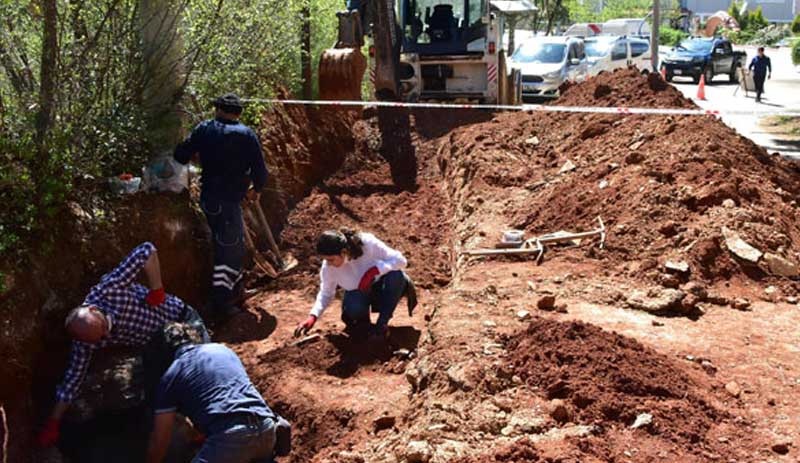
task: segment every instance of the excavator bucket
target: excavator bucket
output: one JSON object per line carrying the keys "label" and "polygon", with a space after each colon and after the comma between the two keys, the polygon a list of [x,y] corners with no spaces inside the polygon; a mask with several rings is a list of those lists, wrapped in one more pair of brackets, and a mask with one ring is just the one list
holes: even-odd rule
{"label": "excavator bucket", "polygon": [[367,66],[365,57],[358,48],[332,48],[324,51],[321,57],[319,65],[319,82],[320,98],[324,100],[360,100],[362,79]]}
{"label": "excavator bucket", "polygon": [[319,82],[320,98],[324,100],[360,100],[362,79],[367,66],[366,59],[360,49],[363,44],[363,35],[358,10],[337,12],[339,24],[337,41],[333,48],[327,49],[322,53],[319,64]]}

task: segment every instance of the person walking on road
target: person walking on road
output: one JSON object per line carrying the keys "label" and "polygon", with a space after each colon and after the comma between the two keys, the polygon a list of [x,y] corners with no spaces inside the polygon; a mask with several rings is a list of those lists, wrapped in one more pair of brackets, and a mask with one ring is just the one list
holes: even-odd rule
{"label": "person walking on road", "polygon": [[212,101],[216,109],[215,118],[200,123],[183,142],[177,146],[174,155],[176,161],[186,164],[197,155],[202,168],[200,204],[205,214],[212,233],[213,245],[213,269],[211,285],[211,315],[217,321],[222,321],[238,313],[240,309],[237,305],[242,288],[243,262],[246,253],[241,203],[245,198],[251,202],[258,201],[268,178],[268,174],[259,140],[254,131],[239,121],[243,108],[242,102],[237,95],[229,93]]}
{"label": "person walking on road", "polygon": [[764,85],[765,79],[771,79],[771,59],[764,54],[764,47],[759,47],[757,50],[757,55],[752,60],[749,66],[749,70],[753,71],[753,76],[756,89],[756,102],[761,102],[761,96],[764,92]]}
{"label": "person walking on road", "polygon": [[[343,287],[342,319],[346,326],[345,330],[353,339],[360,340],[367,336],[385,339],[388,335],[388,324],[400,299],[405,295],[408,301],[409,316],[416,305],[416,293],[413,283],[403,270],[407,265],[406,258],[398,251],[388,246],[372,234],[344,229],[324,231],[317,241],[316,251],[324,259],[320,272],[321,285],[314,304],[307,319],[296,328],[295,337],[307,333],[334,299],[337,287]],[[380,313],[374,326],[370,319],[370,310]]]}
{"label": "person walking on road", "polygon": [[[95,351],[110,346],[126,346],[144,349],[161,331],[167,322],[185,321],[195,325],[206,341],[208,336],[202,321],[196,311],[182,300],[165,292],[162,284],[159,260],[155,246],[148,241],[137,247],[111,272],[103,276],[100,282],[92,288],[82,304],[69,313],[65,322],[66,329],[73,340],[67,369],[61,382],[56,391],[56,404],[44,426],[36,437],[36,443],[43,448],[58,444],[62,419],[72,401],[77,395],[85,378]],[[135,279],[143,270],[149,286],[136,283]]]}
{"label": "person walking on road", "polygon": [[165,346],[174,359],[159,383],[154,404],[154,421],[147,452],[147,463],[161,463],[168,450],[177,413],[183,414],[206,439],[191,463],[272,463],[275,457],[287,455],[290,449],[290,424],[271,410],[250,380],[240,360],[232,350],[221,344],[213,343],[199,344],[200,336],[191,326],[175,322],[164,329]]}

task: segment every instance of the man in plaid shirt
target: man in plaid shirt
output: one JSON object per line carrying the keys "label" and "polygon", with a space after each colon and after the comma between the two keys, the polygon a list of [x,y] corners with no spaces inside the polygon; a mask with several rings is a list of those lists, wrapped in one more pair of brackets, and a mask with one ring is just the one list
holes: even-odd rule
{"label": "man in plaid shirt", "polygon": [[[60,431],[60,422],[70,403],[75,397],[86,375],[94,352],[108,346],[145,347],[167,322],[186,321],[200,327],[207,342],[208,336],[197,313],[179,298],[165,293],[162,283],[156,246],[146,241],[134,249],[117,268],[102,277],[101,281],[90,290],[82,305],[70,312],[65,321],[65,326],[73,340],[68,367],[56,392],[57,402],[48,420],[36,439],[40,446],[51,446],[58,442]],[[148,283],[147,287],[134,281],[143,269]]]}

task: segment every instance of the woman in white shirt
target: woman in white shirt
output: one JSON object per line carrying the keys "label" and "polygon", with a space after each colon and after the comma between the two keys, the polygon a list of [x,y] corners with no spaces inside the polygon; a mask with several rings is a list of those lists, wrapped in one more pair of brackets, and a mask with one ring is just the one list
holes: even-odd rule
{"label": "woman in white shirt", "polygon": [[[295,331],[296,337],[309,331],[334,299],[337,287],[345,289],[342,304],[342,319],[346,326],[345,330],[352,338],[360,338],[367,334],[378,337],[388,337],[388,324],[401,297],[407,295],[410,314],[416,304],[416,296],[413,284],[404,272],[407,262],[402,253],[389,247],[372,234],[343,229],[326,231],[319,237],[316,248],[318,254],[324,259],[320,272],[321,285],[314,304],[306,321],[299,325]],[[370,318],[370,308],[379,314],[376,324],[372,326]]]}

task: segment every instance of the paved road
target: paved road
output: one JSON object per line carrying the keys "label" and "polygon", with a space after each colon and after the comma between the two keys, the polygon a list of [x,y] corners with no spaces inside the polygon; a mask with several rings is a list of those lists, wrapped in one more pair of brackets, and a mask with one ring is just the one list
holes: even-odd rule
{"label": "paved road", "polygon": [[[788,47],[775,49],[767,49],[766,53],[771,59],[773,67],[772,79],[765,82],[765,93],[762,97],[762,103],[755,103],[754,92],[747,96],[735,85],[729,82],[727,76],[716,76],[711,86],[706,84],[705,91],[706,101],[696,100],[697,85],[693,84],[690,78],[675,78],[672,84],[686,96],[693,99],[702,108],[722,110],[731,109],[758,110],[771,109],[800,111],[800,67],[792,66]],[[759,124],[759,118],[754,116],[726,116],[722,118],[725,123],[771,152],[779,152],[784,156],[800,159],[800,137],[781,136],[766,132]],[[756,53],[756,47],[743,47],[748,56],[748,63]]]}

